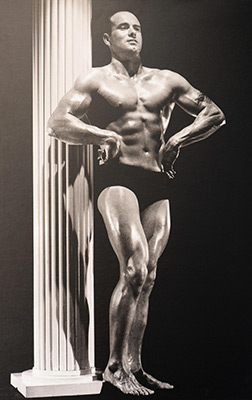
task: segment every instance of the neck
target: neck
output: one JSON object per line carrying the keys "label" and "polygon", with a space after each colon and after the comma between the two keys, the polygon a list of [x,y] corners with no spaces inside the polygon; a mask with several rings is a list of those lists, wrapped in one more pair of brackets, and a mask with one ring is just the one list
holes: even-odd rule
{"label": "neck", "polygon": [[111,66],[112,66],[116,73],[132,77],[141,74],[142,70],[142,65],[141,60],[139,56],[133,59],[127,60],[121,60],[118,58],[114,56],[112,56],[111,62]]}

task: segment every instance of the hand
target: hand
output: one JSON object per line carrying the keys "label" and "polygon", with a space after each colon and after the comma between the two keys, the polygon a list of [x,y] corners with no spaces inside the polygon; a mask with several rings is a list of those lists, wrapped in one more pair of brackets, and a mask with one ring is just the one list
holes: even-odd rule
{"label": "hand", "polygon": [[106,163],[110,160],[117,157],[119,155],[121,146],[121,137],[113,131],[113,136],[105,140],[105,143],[100,145],[100,147],[98,150],[98,157],[99,165],[102,165]]}
{"label": "hand", "polygon": [[161,157],[162,157],[161,161],[162,165],[163,163],[164,169],[170,179],[174,179],[176,172],[174,169],[174,164],[180,153],[180,148],[178,144],[174,144],[170,141],[171,142],[168,141],[164,146],[161,151]]}

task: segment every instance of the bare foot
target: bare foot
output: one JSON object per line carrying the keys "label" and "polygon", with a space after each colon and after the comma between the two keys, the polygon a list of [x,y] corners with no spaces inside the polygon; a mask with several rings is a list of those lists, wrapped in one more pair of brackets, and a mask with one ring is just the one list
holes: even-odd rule
{"label": "bare foot", "polygon": [[154,393],[154,391],[146,388],[139,383],[131,372],[128,373],[122,369],[118,369],[114,372],[113,372],[107,367],[104,372],[103,376],[104,380],[110,383],[116,387],[120,390],[125,394],[140,395],[149,395]]}
{"label": "bare foot", "polygon": [[147,387],[153,389],[173,389],[174,387],[175,386],[168,384],[170,383],[162,382],[160,381],[150,375],[146,373],[141,369],[139,371],[135,372],[134,371],[134,375],[138,381],[138,382]]}

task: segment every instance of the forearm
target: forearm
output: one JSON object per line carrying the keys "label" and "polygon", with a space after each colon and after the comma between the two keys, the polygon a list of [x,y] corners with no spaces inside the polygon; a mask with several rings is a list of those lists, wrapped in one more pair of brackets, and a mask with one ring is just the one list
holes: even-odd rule
{"label": "forearm", "polygon": [[208,110],[203,109],[197,116],[192,124],[186,127],[177,133],[170,137],[169,141],[179,148],[187,146],[194,143],[205,139],[211,135],[218,130],[221,126],[225,124],[225,117],[221,110],[217,109],[217,110],[213,112],[209,112]]}
{"label": "forearm", "polygon": [[78,145],[95,144],[100,145],[105,144],[107,140],[111,139],[115,139],[116,133],[102,129],[92,125],[87,124],[83,122],[78,118],[69,113],[62,116],[58,115],[52,115],[48,121],[47,130],[48,134],[53,137],[68,144],[74,145]]}

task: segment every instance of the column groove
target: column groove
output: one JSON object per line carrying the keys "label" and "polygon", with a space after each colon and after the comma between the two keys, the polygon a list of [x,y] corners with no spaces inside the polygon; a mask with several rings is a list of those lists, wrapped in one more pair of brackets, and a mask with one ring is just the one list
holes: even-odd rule
{"label": "column groove", "polygon": [[[91,67],[91,36],[90,32],[91,12],[91,0],[34,0],[33,47],[33,111],[34,115],[33,122],[34,137],[33,141],[34,157],[34,339],[34,369],[35,373],[46,372],[82,373],[94,367],[93,290],[93,266],[90,262],[93,258],[93,222],[92,185],[92,151],[81,146],[69,146],[46,135],[46,122],[60,99],[72,86],[74,81],[81,72],[86,71]],[[88,266],[84,255],[88,251]]]}

